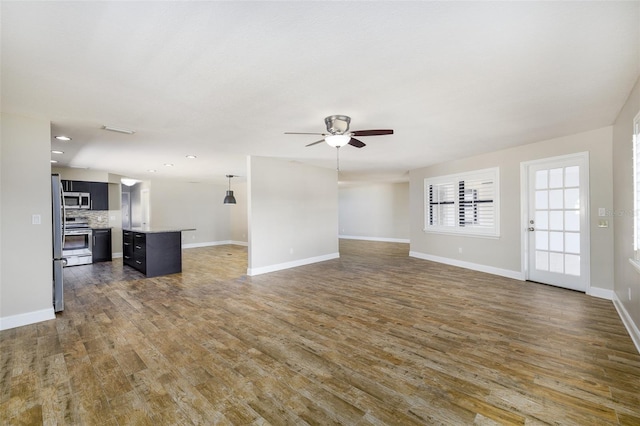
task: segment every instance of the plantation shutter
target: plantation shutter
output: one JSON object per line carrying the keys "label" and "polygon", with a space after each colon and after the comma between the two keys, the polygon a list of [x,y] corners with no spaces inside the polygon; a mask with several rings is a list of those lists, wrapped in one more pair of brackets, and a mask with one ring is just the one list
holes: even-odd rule
{"label": "plantation shutter", "polygon": [[429,185],[429,221],[431,226],[455,226],[455,188],[453,183],[445,183],[441,184],[435,184]]}
{"label": "plantation shutter", "polygon": [[461,227],[491,230],[495,226],[494,187],[494,182],[490,179],[468,179],[459,181],[458,186],[458,198],[459,202],[458,213],[458,224]]}
{"label": "plantation shutter", "polygon": [[428,232],[466,234],[494,237],[500,236],[499,225],[499,168],[492,168],[453,175],[425,178],[424,182],[425,196],[425,215],[424,230]]}

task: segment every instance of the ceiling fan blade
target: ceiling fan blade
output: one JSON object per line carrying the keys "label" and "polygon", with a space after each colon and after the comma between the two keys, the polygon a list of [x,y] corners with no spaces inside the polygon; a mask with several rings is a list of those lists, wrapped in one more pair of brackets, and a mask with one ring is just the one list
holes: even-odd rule
{"label": "ceiling fan blade", "polygon": [[351,132],[353,136],[366,136],[385,135],[390,135],[394,133],[395,132],[391,129],[379,129],[375,130],[359,130]]}
{"label": "ceiling fan blade", "polygon": [[348,143],[348,144],[353,146],[357,148],[361,148],[365,146],[366,146],[366,144],[352,137]]}
{"label": "ceiling fan blade", "polygon": [[319,140],[315,142],[305,145],[307,147],[315,145],[326,141],[324,139],[320,139],[322,140]]}
{"label": "ceiling fan blade", "polygon": [[284,134],[302,135],[319,135],[326,136],[326,134],[324,133],[312,133],[294,132],[284,132]]}

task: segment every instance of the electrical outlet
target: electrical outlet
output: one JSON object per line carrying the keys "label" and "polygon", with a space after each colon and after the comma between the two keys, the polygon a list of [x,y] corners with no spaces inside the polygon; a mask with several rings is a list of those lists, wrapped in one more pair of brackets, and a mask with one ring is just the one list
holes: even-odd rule
{"label": "electrical outlet", "polygon": [[461,254],[463,253],[463,251],[462,247],[459,247],[458,249],[458,253]]}
{"label": "electrical outlet", "polygon": [[32,224],[35,225],[40,225],[41,223],[41,215],[37,214],[33,214],[32,217]]}

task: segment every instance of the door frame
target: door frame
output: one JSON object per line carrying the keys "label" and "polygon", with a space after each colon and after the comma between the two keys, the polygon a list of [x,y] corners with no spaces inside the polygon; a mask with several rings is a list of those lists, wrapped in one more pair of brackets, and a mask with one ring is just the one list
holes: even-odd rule
{"label": "door frame", "polygon": [[590,201],[589,197],[590,193],[589,170],[589,151],[575,153],[533,160],[520,163],[521,201],[521,252],[522,254],[521,265],[525,282],[529,279],[530,269],[529,260],[530,258],[529,247],[530,232],[528,231],[529,225],[529,203],[530,199],[529,188],[530,187],[529,176],[530,167],[547,163],[560,162],[571,160],[578,160],[584,169],[583,179],[581,175],[581,188],[583,184],[586,188],[581,195],[581,219],[584,218],[584,232],[581,231],[581,238],[585,238],[585,252],[580,254],[584,257],[586,268],[584,278],[586,282],[585,294],[589,294],[591,285],[590,274],[591,267],[590,256],[590,229],[591,225],[590,216]]}

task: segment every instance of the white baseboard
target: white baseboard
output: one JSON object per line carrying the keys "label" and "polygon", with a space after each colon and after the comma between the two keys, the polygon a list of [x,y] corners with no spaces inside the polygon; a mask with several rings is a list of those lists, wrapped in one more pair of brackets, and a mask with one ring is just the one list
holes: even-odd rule
{"label": "white baseboard", "polygon": [[520,271],[507,270],[490,266],[448,258],[412,251],[410,251],[409,256],[417,258],[459,267],[496,275],[514,279],[524,281],[524,273]]}
{"label": "white baseboard", "polygon": [[262,274],[296,267],[329,260],[335,259],[340,257],[339,253],[333,253],[325,255],[319,256],[303,259],[257,268],[247,268],[247,276],[253,276]]}
{"label": "white baseboard", "polygon": [[615,307],[620,317],[632,340],[639,354],[640,352],[640,330],[633,320],[621,301],[620,300],[615,292],[613,292],[613,297],[612,299]]}
{"label": "white baseboard", "polygon": [[46,309],[0,318],[0,331],[14,328],[45,321],[55,319],[55,313],[53,307]]}
{"label": "white baseboard", "polygon": [[608,300],[613,300],[615,293],[613,290],[606,289],[595,287],[590,287],[588,291],[585,293],[591,296],[600,298]]}
{"label": "white baseboard", "polygon": [[221,241],[205,242],[198,243],[182,244],[182,249],[187,249],[194,248],[211,246],[226,245],[235,245],[248,246],[248,243],[246,242],[230,240]]}
{"label": "white baseboard", "polygon": [[121,252],[115,252],[113,253],[112,254],[112,259],[121,258],[123,257],[123,253]]}
{"label": "white baseboard", "polygon": [[410,239],[391,238],[375,237],[357,236],[343,235],[339,235],[339,238],[342,239],[363,240],[368,241],[391,242],[400,243],[410,243]]}

